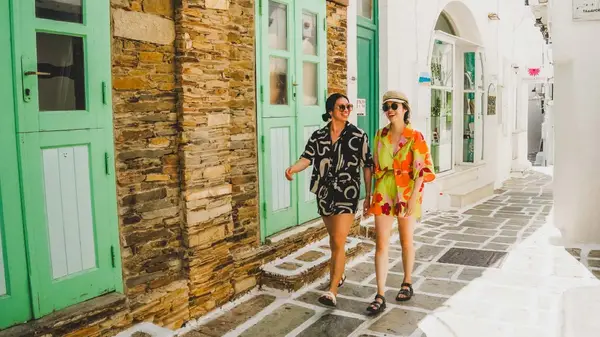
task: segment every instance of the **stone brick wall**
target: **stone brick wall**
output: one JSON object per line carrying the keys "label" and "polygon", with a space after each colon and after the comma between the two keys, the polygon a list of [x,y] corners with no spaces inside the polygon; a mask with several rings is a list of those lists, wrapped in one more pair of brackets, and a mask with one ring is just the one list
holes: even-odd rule
{"label": "stone brick wall", "polygon": [[[48,336],[111,336],[133,324],[146,321],[174,329],[245,293],[260,283],[260,266],[326,236],[325,227],[317,227],[274,244],[260,245],[258,206],[258,160],[256,125],[255,39],[254,22],[255,0],[229,0],[224,8],[215,8],[216,0],[112,0],[112,64],[115,157],[124,295],[113,294],[72,307],[74,313],[58,312],[60,322],[55,324],[51,316],[46,325],[35,324],[35,330]],[[328,86],[330,92],[346,92],[346,7],[338,2],[327,2],[328,39]]]}
{"label": "stone brick wall", "polygon": [[[179,327],[189,316],[186,297],[188,290],[183,269],[182,257],[183,253],[181,226],[182,221],[178,150],[179,146],[175,68],[174,21],[174,9],[170,0],[112,0],[113,28],[112,54],[113,64],[113,100],[116,170],[124,286],[131,310],[131,319],[135,322],[151,320],[167,326]],[[154,26],[156,29],[131,29],[132,25],[138,26]]]}
{"label": "stone brick wall", "polygon": [[328,50],[328,93],[347,93],[347,75],[348,71],[347,62],[347,7],[339,1],[327,1],[327,28]]}

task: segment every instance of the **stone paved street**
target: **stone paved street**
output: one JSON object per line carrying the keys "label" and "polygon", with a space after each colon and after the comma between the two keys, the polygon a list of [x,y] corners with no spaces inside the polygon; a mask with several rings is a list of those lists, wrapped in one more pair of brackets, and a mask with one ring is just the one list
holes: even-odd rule
{"label": "stone paved street", "polygon": [[[428,217],[416,228],[417,261],[414,280],[416,296],[404,305],[393,301],[402,280],[401,249],[397,241],[393,242],[387,293],[388,309],[374,320],[364,315],[364,310],[376,293],[373,251],[354,260],[347,269],[348,281],[340,291],[337,309],[332,310],[319,305],[316,300],[325,288],[325,278],[294,293],[285,293],[268,289],[256,291],[178,332],[178,336],[191,337],[242,336],[276,337],[281,336],[354,336],[467,337],[474,336],[549,337],[562,336],[564,315],[570,315],[563,296],[569,289],[586,286],[598,286],[600,282],[594,275],[600,276],[600,252],[593,251],[583,258],[581,251],[564,249],[560,244],[560,233],[553,227],[551,218],[552,200],[551,176],[532,170],[521,177],[511,179],[491,198],[460,212],[440,213]],[[597,269],[588,270],[583,263],[587,264]]]}

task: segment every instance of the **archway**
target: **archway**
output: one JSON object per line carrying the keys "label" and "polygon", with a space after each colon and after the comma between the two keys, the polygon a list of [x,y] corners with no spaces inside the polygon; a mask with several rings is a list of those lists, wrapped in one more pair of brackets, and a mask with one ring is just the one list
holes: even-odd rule
{"label": "archway", "polygon": [[445,172],[452,171],[456,165],[481,162],[484,157],[484,122],[485,100],[484,53],[481,41],[481,36],[474,17],[468,7],[459,0],[450,3],[439,13],[434,27],[430,57],[431,85],[431,133],[431,151],[436,172]]}

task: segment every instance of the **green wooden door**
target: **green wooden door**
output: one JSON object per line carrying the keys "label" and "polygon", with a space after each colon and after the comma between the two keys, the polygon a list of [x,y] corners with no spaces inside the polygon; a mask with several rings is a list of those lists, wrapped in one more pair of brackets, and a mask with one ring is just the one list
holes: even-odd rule
{"label": "green wooden door", "polygon": [[[377,16],[377,0],[373,0],[370,5],[365,4],[367,1],[362,1],[359,7],[357,22],[357,61],[358,69],[357,73],[358,99],[363,100],[365,107],[365,116],[357,116],[358,122],[358,127],[367,133],[371,144],[379,126],[379,68]],[[364,184],[361,184],[361,197],[365,196]]]}
{"label": "green wooden door", "polygon": [[15,130],[14,107],[13,64],[11,51],[11,36],[9,0],[0,0],[0,46],[4,51],[0,56],[0,100],[2,107],[0,114],[0,155],[1,159],[0,164],[0,330],[9,326],[26,321],[32,317],[31,303],[27,278],[27,267],[24,232],[21,214],[21,206],[18,165]]}
{"label": "green wooden door", "polygon": [[288,182],[284,176],[284,170],[297,160],[302,152],[307,139],[316,129],[322,126],[321,115],[324,111],[326,90],[326,51],[325,2],[318,0],[263,0],[259,2],[259,23],[258,71],[260,98],[258,105],[261,141],[260,175],[262,239],[282,230],[318,217],[315,197],[309,190],[311,168],[298,175],[293,182]]}
{"label": "green wooden door", "polygon": [[112,134],[112,112],[109,87],[111,75],[109,13],[110,5],[108,0],[35,1],[31,0],[13,1],[15,68],[17,88],[17,132],[19,144],[22,181],[23,209],[30,269],[30,282],[34,316],[38,317],[99,295],[120,289],[120,276]]}

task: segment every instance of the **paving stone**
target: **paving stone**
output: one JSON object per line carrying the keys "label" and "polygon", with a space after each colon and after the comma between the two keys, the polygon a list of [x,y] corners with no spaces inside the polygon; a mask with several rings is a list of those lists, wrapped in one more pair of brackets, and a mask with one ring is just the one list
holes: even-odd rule
{"label": "paving stone", "polygon": [[475,206],[474,209],[481,210],[496,210],[498,207],[496,205],[482,204],[481,205]]}
{"label": "paving stone", "polygon": [[[209,336],[222,336],[229,331],[234,329],[241,324],[257,314],[276,300],[276,297],[268,295],[259,295],[239,304],[229,311],[209,322],[195,329],[196,332]],[[192,335],[185,335],[185,337],[195,337]]]}
{"label": "paving stone", "polygon": [[500,227],[501,230],[508,230],[517,231],[521,230],[524,226],[525,225],[520,226],[514,225],[508,225],[508,224]]}
{"label": "paving stone", "polygon": [[506,223],[505,225],[517,226],[520,228],[521,228],[525,226],[529,223],[529,219],[509,219]]}
{"label": "paving stone", "polygon": [[296,258],[298,260],[306,262],[313,262],[326,255],[324,253],[317,251],[309,251]]}
{"label": "paving stone", "polygon": [[388,303],[393,303],[397,305],[404,305],[417,308],[433,311],[443,306],[448,299],[448,297],[426,295],[428,294],[415,293],[411,300],[404,302],[400,302],[394,301],[397,295],[399,290],[387,290],[385,293],[385,297]]}
{"label": "paving stone", "polygon": [[[364,314],[369,303],[338,297],[337,298],[337,304],[336,309],[357,314]],[[310,291],[297,298],[298,301],[319,306],[330,309],[330,307],[325,306],[319,303],[318,299],[322,294]],[[284,336],[285,334],[281,335]]]}
{"label": "paving stone", "polygon": [[501,244],[497,243],[490,243],[486,245],[485,244],[484,249],[493,250],[504,251],[508,251],[510,247],[510,245]]}
{"label": "paving stone", "polygon": [[588,259],[588,266],[594,268],[600,268],[600,260],[594,259]]}
{"label": "paving stone", "polygon": [[491,242],[495,243],[508,244],[512,244],[516,242],[518,238],[514,237],[495,237]]}
{"label": "paving stone", "polygon": [[502,230],[499,234],[500,236],[504,236],[515,237],[518,235],[518,231],[514,230]]}
{"label": "paving stone", "polygon": [[466,242],[481,243],[486,242],[489,238],[490,237],[472,235],[464,234],[450,233],[442,236],[441,238],[449,240]]}
{"label": "paving stone", "polygon": [[[396,274],[388,273],[386,281],[386,287],[390,288],[399,289],[404,279],[404,275],[402,274]],[[420,280],[422,278],[414,275],[412,277],[412,282],[413,284]],[[375,285],[377,284],[377,280],[375,277],[370,283],[370,284]]]}
{"label": "paving stone", "polygon": [[465,234],[482,235],[486,236],[490,236],[490,237],[495,235],[499,233],[498,232],[497,230],[486,229],[474,228],[467,228],[464,232]]}
{"label": "paving stone", "polygon": [[426,279],[418,288],[420,292],[439,294],[444,295],[451,296],[455,294],[467,285],[464,283],[446,280]]}
{"label": "paving stone", "polygon": [[454,247],[467,248],[479,248],[480,244],[479,243],[461,242],[456,242],[454,245]]}
{"label": "paving stone", "polygon": [[589,252],[588,257],[591,258],[600,258],[600,250],[593,250]]}
{"label": "paving stone", "polygon": [[485,217],[477,216],[473,216],[468,220],[475,222],[479,222],[497,224],[501,224],[506,221],[504,220],[506,219],[502,219],[495,217]]}
{"label": "paving stone", "polygon": [[445,240],[439,240],[435,243],[438,247],[439,246],[447,247],[452,245],[453,243],[453,241]]}
{"label": "paving stone", "polygon": [[492,210],[491,210],[472,209],[465,211],[464,214],[482,216],[489,216],[492,214]]}
{"label": "paving stone", "polygon": [[256,324],[248,329],[239,336],[244,337],[253,337],[257,336],[266,337],[278,337],[286,335],[295,329],[315,314],[314,310],[291,304],[284,304],[270,314],[265,317]]}
{"label": "paving stone", "polygon": [[288,262],[284,262],[284,263],[278,265],[275,267],[279,269],[291,271],[296,270],[302,266],[301,264]]}
{"label": "paving stone", "polygon": [[444,263],[483,267],[493,267],[499,265],[507,253],[491,251],[460,248],[459,248],[452,248],[440,258],[437,262]]}
{"label": "paving stone", "polygon": [[600,270],[591,270],[592,274],[597,278],[600,279]]}
{"label": "paving stone", "polygon": [[507,206],[501,208],[501,211],[520,212],[524,211],[523,210],[523,207]]}
{"label": "paving stone", "polygon": [[414,240],[417,242],[425,243],[428,244],[432,244],[436,242],[437,240],[438,239],[430,238],[431,237],[414,236]]}
{"label": "paving stone", "polygon": [[348,271],[346,273],[347,279],[352,281],[361,282],[371,275],[375,273],[375,268],[374,263],[363,262],[353,267]]}
{"label": "paving stone", "polygon": [[502,220],[509,219],[513,219],[528,220],[532,217],[528,215],[522,215],[510,213],[502,212],[498,212],[494,214],[495,218]]}
{"label": "paving stone", "polygon": [[431,264],[433,265],[428,266],[424,271],[419,274],[426,277],[445,278],[449,278],[457,272],[458,268],[457,266],[435,264]]}
{"label": "paving stone", "polygon": [[429,231],[425,232],[419,235],[422,235],[420,236],[430,237],[432,238],[437,236],[437,235],[441,234],[441,232],[433,231]]}
{"label": "paving stone", "polygon": [[423,245],[416,250],[416,260],[419,261],[424,261],[428,262],[433,260],[437,255],[441,253],[444,249],[443,247],[433,246],[427,245]]}
{"label": "paving stone", "polygon": [[467,267],[459,274],[458,279],[464,281],[471,281],[478,278],[482,276],[485,271],[485,269],[473,268]]}
{"label": "paving stone", "polygon": [[389,257],[394,259],[398,258],[402,256],[402,252],[401,251],[393,250],[389,250],[389,255],[388,255]]}
{"label": "paving stone", "polygon": [[338,289],[339,294],[347,296],[362,298],[369,298],[373,297],[377,291],[376,287],[374,287],[363,285],[358,285],[351,283],[346,282],[343,286]]}
{"label": "paving stone", "polygon": [[393,308],[393,309],[383,314],[383,316],[369,327],[369,330],[376,332],[401,336],[409,336],[418,328],[418,324],[422,319],[426,317],[426,314],[419,312],[397,308]]}
{"label": "paving stone", "polygon": [[463,227],[479,228],[488,229],[497,229],[500,225],[496,223],[485,223],[468,220],[461,223],[462,228]]}
{"label": "paving stone", "polygon": [[346,337],[352,333],[364,321],[359,319],[331,314],[327,314],[323,316],[316,322],[312,324],[305,330],[300,333],[297,337],[313,337],[317,336],[338,337]]}
{"label": "paving stone", "polygon": [[[145,332],[142,332],[138,331],[131,334],[131,337],[153,337],[153,336]],[[186,335],[186,337],[191,337],[193,336]]]}
{"label": "paving stone", "polygon": [[[404,271],[402,261],[400,261],[394,265],[390,268],[390,271],[394,272],[403,273]],[[418,269],[422,264],[418,262],[415,262],[414,265],[413,271]]]}

